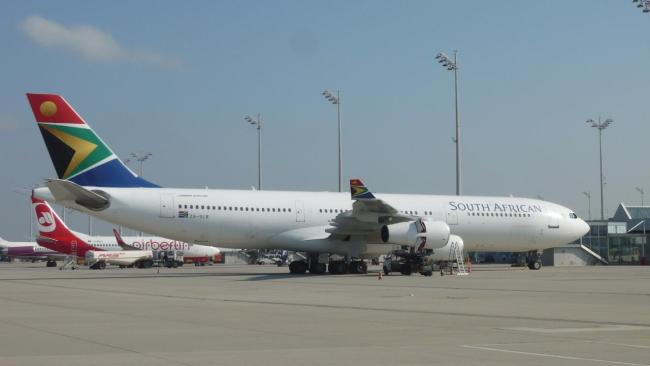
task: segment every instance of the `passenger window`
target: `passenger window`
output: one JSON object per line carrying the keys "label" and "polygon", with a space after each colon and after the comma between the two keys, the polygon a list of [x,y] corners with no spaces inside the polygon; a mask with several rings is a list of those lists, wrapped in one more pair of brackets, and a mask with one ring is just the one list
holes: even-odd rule
{"label": "passenger window", "polygon": [[291,212],[291,209],[289,207],[288,212]]}

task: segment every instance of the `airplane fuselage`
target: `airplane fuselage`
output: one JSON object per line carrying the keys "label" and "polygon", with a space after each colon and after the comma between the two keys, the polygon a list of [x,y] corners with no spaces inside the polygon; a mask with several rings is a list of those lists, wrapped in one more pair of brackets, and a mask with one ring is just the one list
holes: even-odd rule
{"label": "airplane fuselage", "polygon": [[[218,243],[219,246],[232,248],[281,249],[367,256],[386,253],[396,246],[389,244],[383,244],[380,239],[363,241],[352,236],[343,240],[331,240],[326,230],[334,218],[353,208],[349,193],[262,191],[155,188],[130,188],[84,187],[91,190],[103,192],[110,197],[110,206],[98,211],[91,211],[71,201],[56,202],[111,222],[169,238],[200,244]],[[579,238],[585,231],[586,224],[565,207],[541,200],[509,197],[451,196],[392,194],[376,194],[377,198],[387,201],[401,213],[428,220],[447,222],[452,233],[463,238],[466,251],[526,251],[542,249],[568,243]],[[48,188],[35,189],[36,197],[55,201]]]}

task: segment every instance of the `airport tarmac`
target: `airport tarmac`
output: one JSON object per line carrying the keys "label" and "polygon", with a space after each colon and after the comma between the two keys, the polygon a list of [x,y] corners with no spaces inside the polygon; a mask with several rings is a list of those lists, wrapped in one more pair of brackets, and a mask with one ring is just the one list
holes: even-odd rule
{"label": "airport tarmac", "polygon": [[545,268],[540,271],[502,267],[478,267],[468,276],[431,277],[391,275],[379,280],[376,272],[366,275],[288,276],[286,267],[234,265],[172,269],[121,269],[61,271],[40,264],[0,263],[0,365],[203,365],[552,365],[650,365],[650,267],[613,267]]}

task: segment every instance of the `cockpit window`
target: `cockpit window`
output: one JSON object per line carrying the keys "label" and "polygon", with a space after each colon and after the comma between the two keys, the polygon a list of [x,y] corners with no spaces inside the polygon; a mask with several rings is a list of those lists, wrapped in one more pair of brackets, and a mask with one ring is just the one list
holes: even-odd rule
{"label": "cockpit window", "polygon": [[572,211],[569,215],[570,218],[572,219],[576,219],[579,217],[573,212]]}

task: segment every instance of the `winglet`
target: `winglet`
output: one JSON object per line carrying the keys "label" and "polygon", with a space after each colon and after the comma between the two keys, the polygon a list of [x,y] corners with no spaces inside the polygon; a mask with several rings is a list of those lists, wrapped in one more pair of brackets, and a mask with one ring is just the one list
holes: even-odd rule
{"label": "winglet", "polygon": [[374,199],[375,197],[368,189],[363,183],[360,179],[351,179],[350,182],[351,197],[353,200]]}
{"label": "winglet", "polygon": [[113,232],[117,242],[118,246],[119,246],[124,250],[139,250],[139,248],[133,246],[126,243],[123,239],[120,233],[114,228],[113,227]]}

